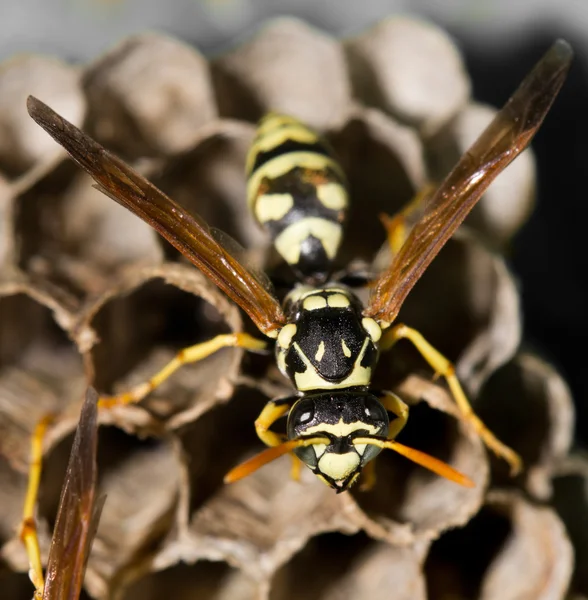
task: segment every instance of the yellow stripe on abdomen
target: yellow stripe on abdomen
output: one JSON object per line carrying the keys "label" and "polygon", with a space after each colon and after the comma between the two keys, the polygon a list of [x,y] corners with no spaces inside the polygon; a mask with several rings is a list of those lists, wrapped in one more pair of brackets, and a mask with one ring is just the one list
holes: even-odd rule
{"label": "yellow stripe on abdomen", "polygon": [[312,236],[320,241],[329,259],[333,260],[339,247],[342,236],[342,229],[340,225],[324,219],[308,217],[294,223],[284,230],[274,241],[277,250],[290,265],[295,265],[299,263],[302,244]]}

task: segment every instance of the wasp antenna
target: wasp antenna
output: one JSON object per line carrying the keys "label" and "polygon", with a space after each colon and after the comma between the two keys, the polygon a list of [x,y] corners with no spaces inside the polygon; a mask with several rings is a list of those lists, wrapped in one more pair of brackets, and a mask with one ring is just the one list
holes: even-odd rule
{"label": "wasp antenna", "polygon": [[430,455],[392,440],[382,440],[371,438],[355,438],[353,444],[370,444],[375,445],[383,449],[390,449],[402,455],[438,475],[465,487],[474,488],[475,484],[469,477],[456,470],[446,463]]}
{"label": "wasp antenna", "polygon": [[263,466],[290,452],[299,447],[317,444],[329,444],[329,439],[322,437],[316,437],[312,438],[304,438],[287,441],[277,446],[270,447],[237,466],[224,476],[224,483],[233,483],[253,473]]}

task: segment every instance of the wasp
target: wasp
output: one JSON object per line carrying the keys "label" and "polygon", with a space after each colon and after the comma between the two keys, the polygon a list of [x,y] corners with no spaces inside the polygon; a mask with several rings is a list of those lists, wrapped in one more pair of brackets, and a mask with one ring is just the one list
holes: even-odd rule
{"label": "wasp", "polygon": [[43,436],[51,420],[50,416],[41,420],[37,426],[32,440],[31,467],[20,535],[28,554],[30,566],[29,575],[35,588],[34,600],[61,600],[66,598],[74,600],[80,596],[87,561],[105,498],[96,499],[97,477],[97,411],[98,393],[89,387],[80,415],[61,492],[56,521],[50,546],[45,577],[43,572],[34,514],[37,493],[40,479]]}
{"label": "wasp", "polygon": [[[269,401],[254,424],[258,436],[269,448],[231,471],[224,479],[231,483],[280,456],[291,452],[338,493],[349,489],[363,470],[383,449],[390,449],[458,484],[473,486],[472,481],[443,462],[394,440],[408,420],[408,406],[394,393],[371,389],[370,382],[380,354],[402,339],[410,340],[436,373],[444,377],[464,419],[476,430],[486,446],[508,462],[513,474],[521,469],[521,460],[515,452],[499,440],[475,414],[455,374],[452,364],[414,329],[394,321],[411,289],[493,180],[529,144],[564,82],[573,55],[569,44],[559,40],[551,47],[443,182],[422,203],[420,219],[409,229],[402,213],[388,225],[394,253],[389,265],[371,281],[368,304],[363,306],[353,290],[333,275],[334,263],[342,239],[349,202],[345,175],[324,138],[292,117],[271,113],[261,120],[246,162],[248,204],[253,217],[269,234],[277,251],[296,276],[297,283],[281,303],[264,278],[246,266],[197,213],[192,215],[114,155],[33,96],[28,99],[28,112],[69,154],[73,160],[93,177],[99,190],[143,219],[186,257],[246,313],[269,342],[243,333],[223,335],[185,349],[149,380],[118,396],[101,398],[101,406],[140,401],[183,364],[196,362],[224,347],[240,347],[250,351],[263,351],[273,339],[278,367],[296,389],[291,396]],[[286,436],[272,430],[273,424],[287,416]]]}

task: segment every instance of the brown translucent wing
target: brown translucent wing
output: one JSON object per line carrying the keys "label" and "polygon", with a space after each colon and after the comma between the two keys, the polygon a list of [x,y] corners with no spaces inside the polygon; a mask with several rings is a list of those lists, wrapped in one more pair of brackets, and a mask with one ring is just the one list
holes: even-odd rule
{"label": "brown translucent wing", "polygon": [[406,240],[387,268],[375,282],[365,314],[385,324],[393,322],[409,292],[431,262],[464,219],[496,176],[528,145],[542,122],[564,81],[570,66],[573,53],[571,48],[564,40],[558,40],[530,72],[511,98],[473,145],[462,157],[456,166],[428,201],[421,218],[411,231]]}
{"label": "brown translucent wing", "polygon": [[74,439],[62,489],[57,517],[49,553],[43,597],[44,600],[77,600],[80,594],[86,565],[92,540],[94,536],[101,506],[96,511],[95,506],[97,467],[96,457],[97,447],[97,407],[98,395],[91,387],[87,393]]}
{"label": "brown translucent wing", "polygon": [[225,248],[219,243],[204,220],[195,214],[190,214],[121,160],[36,98],[29,96],[27,103],[29,114],[42,127],[68,152],[75,162],[89,173],[98,184],[97,188],[128,209],[150,225],[194,264],[229,297],[245,311],[264,334],[275,337],[276,331],[285,321],[280,304],[263,283]]}

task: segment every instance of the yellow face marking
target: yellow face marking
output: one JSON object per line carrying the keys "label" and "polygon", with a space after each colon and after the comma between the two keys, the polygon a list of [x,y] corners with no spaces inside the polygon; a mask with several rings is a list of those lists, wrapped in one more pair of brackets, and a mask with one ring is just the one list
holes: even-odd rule
{"label": "yellow face marking", "polygon": [[360,463],[360,456],[355,452],[349,452],[344,454],[326,453],[322,455],[318,462],[318,469],[327,476],[335,480],[342,480],[347,478],[351,473],[357,469]]}
{"label": "yellow face marking", "polygon": [[364,430],[369,432],[369,435],[373,435],[377,434],[378,430],[376,426],[359,421],[348,423],[345,423],[341,418],[337,423],[333,424],[326,423],[315,425],[304,430],[304,435],[311,435],[319,433],[328,433],[338,437],[345,437],[358,430]]}
{"label": "yellow face marking", "polygon": [[327,302],[329,307],[336,308],[344,308],[350,306],[350,301],[348,297],[340,293],[335,293],[337,294],[332,294],[327,297]]}
{"label": "yellow face marking", "polygon": [[323,455],[326,450],[327,446],[326,444],[315,444],[312,446],[314,450],[317,460]]}
{"label": "yellow face marking", "polygon": [[319,345],[318,349],[315,355],[315,359],[318,363],[319,362],[321,361],[324,355],[325,351],[325,345],[324,341],[321,341]]}
{"label": "yellow face marking", "polygon": [[317,196],[320,202],[327,208],[333,210],[341,210],[347,207],[348,202],[347,193],[344,187],[338,183],[330,182],[318,186],[316,190]]}
{"label": "yellow face marking", "polygon": [[364,456],[363,455],[367,447],[367,444],[356,444],[354,446],[356,450],[360,456]]}
{"label": "yellow face marking", "polygon": [[346,344],[344,339],[341,339],[341,343],[343,352],[346,357],[348,358],[352,355],[351,351]]}
{"label": "yellow face marking", "polygon": [[322,171],[326,168],[331,168],[342,180],[344,177],[341,168],[334,160],[321,154],[316,153],[309,151],[301,151],[299,152],[292,152],[277,156],[261,166],[249,177],[247,184],[247,195],[249,206],[251,206],[255,200],[261,183],[264,178],[274,179],[287,173],[296,167]]}
{"label": "yellow face marking", "polygon": [[294,199],[291,194],[286,193],[282,194],[265,194],[258,197],[254,205],[255,215],[258,220],[262,224],[272,220],[277,221],[281,219],[290,211],[294,204]]}
{"label": "yellow face marking", "polygon": [[300,257],[300,247],[303,241],[311,235],[320,240],[329,259],[334,259],[340,244],[342,233],[341,225],[321,218],[313,217],[307,217],[296,222],[291,225],[280,234],[275,240],[275,245],[278,251],[289,264],[297,264]]}
{"label": "yellow face marking", "polygon": [[382,333],[381,329],[374,319],[366,317],[362,319],[362,325],[365,330],[373,342],[375,343],[379,341],[381,337]]}
{"label": "yellow face marking", "polygon": [[304,391],[316,389],[338,389],[353,386],[360,386],[369,385],[371,377],[371,368],[360,366],[369,342],[367,337],[349,376],[340,382],[332,382],[322,379],[309,360],[304,354],[298,344],[295,341],[293,345],[306,367],[306,371],[294,373],[294,382],[298,391]]}
{"label": "yellow face marking", "polygon": [[297,330],[297,326],[291,323],[284,326],[279,332],[277,340],[279,345],[284,349],[288,349],[291,343],[292,338],[295,334]]}
{"label": "yellow face marking", "polygon": [[310,295],[304,299],[302,305],[303,309],[309,311],[322,309],[327,307],[327,300],[322,296],[314,295]]}

